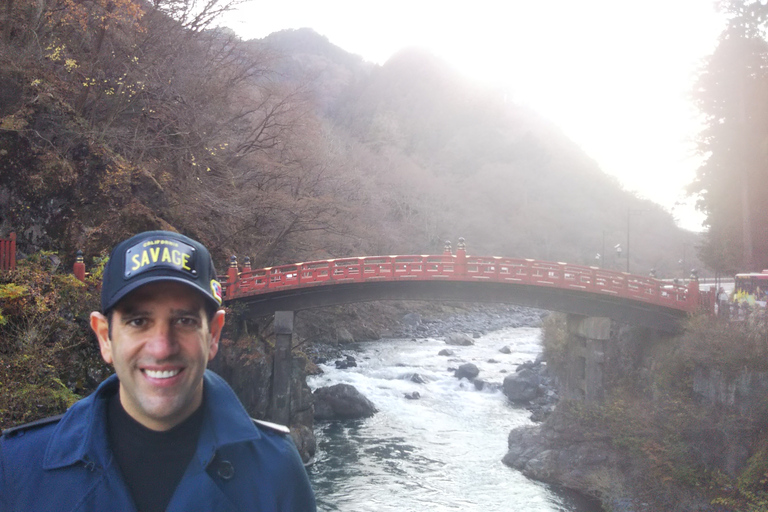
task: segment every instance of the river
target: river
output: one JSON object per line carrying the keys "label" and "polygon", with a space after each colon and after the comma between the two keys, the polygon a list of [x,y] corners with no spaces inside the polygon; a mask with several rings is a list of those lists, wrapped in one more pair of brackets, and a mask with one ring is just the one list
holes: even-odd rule
{"label": "river", "polygon": [[[357,350],[348,352],[357,360],[358,367],[340,370],[331,364],[321,366],[325,373],[308,379],[311,389],[341,383],[352,384],[376,405],[379,412],[369,419],[318,423],[315,428],[318,444],[316,462],[310,469],[310,477],[317,496],[319,510],[323,512],[498,511],[551,511],[596,512],[601,509],[579,496],[573,496],[529,479],[500,462],[507,450],[507,435],[511,429],[531,424],[528,410],[510,405],[499,388],[478,390],[468,380],[456,380],[451,369],[470,361],[480,368],[479,379],[498,384],[522,362],[535,359],[540,350],[540,328],[522,327],[491,332],[475,340],[474,346],[449,346],[437,339],[392,339],[356,344]],[[445,348],[452,350],[455,356],[439,356],[438,352]],[[419,400],[406,399],[405,394],[419,392]],[[420,384],[410,380],[417,373],[426,383]],[[499,353],[503,345],[512,349],[510,354]]]}

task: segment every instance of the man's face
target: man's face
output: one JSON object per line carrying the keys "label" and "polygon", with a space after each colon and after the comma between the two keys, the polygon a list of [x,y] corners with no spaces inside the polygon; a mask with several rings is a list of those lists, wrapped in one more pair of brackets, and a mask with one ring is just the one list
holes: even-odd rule
{"label": "man's face", "polygon": [[169,429],[183,421],[201,405],[203,393],[203,375],[208,362],[217,352],[219,338],[224,321],[224,311],[218,311],[210,323],[205,312],[203,297],[187,285],[173,282],[158,282],[145,285],[132,292],[115,307],[112,317],[111,339],[107,317],[95,312],[91,314],[91,326],[99,339],[101,354],[106,362],[113,365],[120,382],[119,392],[122,405],[128,414],[148,428],[160,431]]}

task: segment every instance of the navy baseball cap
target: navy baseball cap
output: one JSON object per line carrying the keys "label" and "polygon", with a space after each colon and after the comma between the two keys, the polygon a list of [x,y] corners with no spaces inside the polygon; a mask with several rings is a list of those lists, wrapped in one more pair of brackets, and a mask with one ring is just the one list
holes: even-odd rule
{"label": "navy baseball cap", "polygon": [[218,309],[222,303],[222,291],[210,253],[202,244],[178,233],[166,231],[151,231],[138,234],[118,244],[112,252],[104,270],[101,299],[101,311],[106,314],[122,299],[132,291],[146,284],[161,281],[173,281],[187,284],[202,295],[208,303]]}

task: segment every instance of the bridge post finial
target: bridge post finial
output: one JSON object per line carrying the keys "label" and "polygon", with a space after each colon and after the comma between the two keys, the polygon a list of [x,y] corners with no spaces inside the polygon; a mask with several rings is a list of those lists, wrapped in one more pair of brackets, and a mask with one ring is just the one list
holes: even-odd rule
{"label": "bridge post finial", "polygon": [[465,251],[466,249],[465,239],[462,237],[461,236],[458,240],[457,250]]}
{"label": "bridge post finial", "polygon": [[73,266],[73,272],[76,278],[82,282],[86,281],[85,280],[85,268],[83,254],[82,250],[78,250],[76,254],[76,258],[75,262]]}
{"label": "bridge post finial", "polygon": [[230,284],[237,282],[239,278],[239,274],[237,261],[237,257],[235,255],[231,255],[229,267],[227,273],[227,283]]}
{"label": "bridge post finial", "polygon": [[250,273],[252,269],[251,268],[251,262],[250,257],[247,257],[247,255],[244,259],[244,265],[243,272],[245,272]]}
{"label": "bridge post finial", "polygon": [[444,244],[444,254],[448,255],[452,255],[452,246],[450,240],[446,240]]}

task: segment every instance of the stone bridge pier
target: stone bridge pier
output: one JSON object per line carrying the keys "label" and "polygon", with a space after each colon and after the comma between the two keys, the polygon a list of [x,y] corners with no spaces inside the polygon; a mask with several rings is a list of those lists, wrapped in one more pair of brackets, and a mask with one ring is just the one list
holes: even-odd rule
{"label": "stone bridge pier", "polygon": [[276,311],[274,317],[274,327],[276,340],[273,364],[273,375],[271,405],[271,420],[277,423],[285,425],[290,425],[292,359],[291,352],[294,317],[294,311]]}
{"label": "stone bridge pier", "polygon": [[563,386],[564,398],[583,400],[591,403],[602,401],[605,393],[604,382],[607,343],[611,343],[611,319],[606,317],[587,317],[579,315],[567,314],[568,352],[568,362],[565,371]]}

